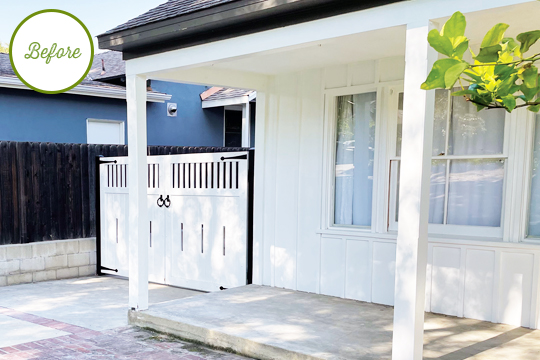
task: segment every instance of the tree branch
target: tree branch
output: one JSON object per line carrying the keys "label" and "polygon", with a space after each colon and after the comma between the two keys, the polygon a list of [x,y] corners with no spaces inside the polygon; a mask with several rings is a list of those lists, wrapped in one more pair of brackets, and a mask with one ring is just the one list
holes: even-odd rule
{"label": "tree branch", "polygon": [[[487,104],[480,103],[471,99],[466,96],[464,96],[465,100],[474,104],[478,105],[483,106],[487,109],[507,109],[503,106],[501,106],[496,103],[493,103],[496,105],[489,104],[485,105]],[[519,108],[537,105],[540,105],[540,101],[536,101],[538,102],[527,102],[523,104],[516,105],[516,107],[514,108]]]}

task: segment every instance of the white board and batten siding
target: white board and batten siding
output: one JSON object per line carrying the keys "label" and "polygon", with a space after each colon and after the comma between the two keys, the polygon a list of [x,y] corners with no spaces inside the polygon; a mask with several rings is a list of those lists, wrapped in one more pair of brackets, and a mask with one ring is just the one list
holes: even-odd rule
{"label": "white board and batten siding", "polygon": [[[328,209],[333,198],[329,192],[331,179],[328,174],[329,162],[328,149],[335,145],[335,140],[324,135],[328,130],[325,98],[330,94],[362,92],[377,91],[379,104],[386,104],[392,87],[401,87],[404,70],[404,58],[389,58],[271,77],[266,93],[258,92],[257,125],[256,132],[257,152],[255,172],[254,255],[254,283],[389,305],[393,305],[394,297],[396,234],[386,231],[387,216],[384,209],[375,208],[373,228],[361,230],[328,226]],[[540,247],[532,244],[477,240],[471,238],[446,236],[442,238],[430,238],[426,294],[426,311],[535,328],[539,326],[539,292]],[[373,203],[378,204],[388,202],[388,186],[380,181],[374,184]],[[375,146],[386,147],[385,122],[381,121]],[[379,179],[387,179],[389,168],[375,166],[375,171]],[[383,105],[378,111],[378,117],[392,116]]]}

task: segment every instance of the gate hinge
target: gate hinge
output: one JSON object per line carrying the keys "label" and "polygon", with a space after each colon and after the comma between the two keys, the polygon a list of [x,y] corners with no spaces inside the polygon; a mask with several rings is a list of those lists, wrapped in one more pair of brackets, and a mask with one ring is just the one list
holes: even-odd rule
{"label": "gate hinge", "polygon": [[102,160],[100,158],[99,162],[102,164],[111,163],[117,163],[117,160]]}
{"label": "gate hinge", "polygon": [[101,270],[105,270],[112,271],[117,273],[118,271],[117,269],[113,269],[102,266],[100,268]]}
{"label": "gate hinge", "polygon": [[245,155],[241,155],[232,157],[221,157],[222,162],[223,161],[225,160],[238,159],[242,159],[247,160],[248,157],[246,153]]}

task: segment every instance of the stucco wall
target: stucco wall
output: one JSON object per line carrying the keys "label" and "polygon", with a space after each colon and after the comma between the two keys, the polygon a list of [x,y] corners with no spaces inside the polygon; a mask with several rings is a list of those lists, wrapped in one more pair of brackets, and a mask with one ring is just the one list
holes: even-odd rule
{"label": "stucco wall", "polygon": [[[34,91],[0,88],[0,140],[69,143],[86,143],[86,122],[87,118],[126,121],[126,101],[122,99],[113,99],[66,94],[50,95],[41,94]],[[205,86],[178,84],[155,81],[151,84],[155,90],[173,95],[169,102],[178,103],[178,117],[168,117],[166,111],[166,103],[148,103],[148,145],[199,146],[223,146],[223,108],[202,110],[199,94],[205,90]]]}
{"label": "stucco wall", "polygon": [[173,95],[168,102],[177,103],[178,107],[178,116],[169,118],[166,113],[166,103],[157,103],[149,104],[147,109],[148,139],[149,145],[209,146],[223,146],[224,117],[223,108],[202,109],[200,96],[208,87],[204,86],[180,84],[153,80],[151,84],[153,90]]}

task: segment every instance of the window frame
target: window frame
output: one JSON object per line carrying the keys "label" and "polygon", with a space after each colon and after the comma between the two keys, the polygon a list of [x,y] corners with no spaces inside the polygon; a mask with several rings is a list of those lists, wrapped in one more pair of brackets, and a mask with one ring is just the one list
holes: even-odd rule
{"label": "window frame", "polygon": [[523,195],[526,206],[522,223],[521,224],[525,234],[525,241],[529,241],[537,243],[540,242],[540,235],[529,235],[530,216],[532,197],[532,176],[534,157],[535,135],[537,123],[540,125],[540,114],[528,112],[528,117],[525,131],[530,135],[526,138],[526,142],[525,149],[526,147],[525,164],[525,181]]}
{"label": "window frame", "polygon": [[[386,89],[383,85],[376,84],[353,86],[324,90],[325,113],[324,120],[324,145],[323,168],[325,169],[323,183],[324,193],[322,219],[323,229],[337,233],[341,232],[366,233],[381,233],[386,231],[381,225],[385,222],[386,214],[380,205],[385,203],[384,194],[386,187],[378,180],[384,177],[385,172],[384,163],[386,156],[385,144],[386,130],[386,122],[384,118],[387,107],[384,102]],[[337,99],[341,96],[364,94],[367,93],[376,93],[376,115],[373,177],[371,226],[345,225],[335,224],[335,192],[336,152],[337,120]]]}
{"label": "window frame", "polygon": [[90,123],[112,123],[120,125],[120,137],[119,139],[120,143],[114,145],[125,145],[126,143],[126,133],[125,135],[126,130],[125,125],[126,127],[126,122],[121,120],[100,119],[94,118],[87,118],[86,121],[86,144],[90,144],[88,141],[88,131]]}
{"label": "window frame", "polygon": [[[502,188],[501,222],[499,227],[444,224],[428,224],[428,233],[431,235],[442,235],[465,236],[492,238],[500,239],[504,237],[504,229],[506,213],[507,213],[506,204],[508,200],[507,191],[510,165],[509,162],[513,160],[509,153],[509,149],[512,136],[510,129],[512,120],[510,114],[506,113],[505,117],[503,146],[503,150],[502,154],[487,155],[446,155],[432,156],[431,160],[446,160],[446,170],[444,222],[447,218],[448,194],[450,170],[449,165],[452,160],[479,159],[504,159],[504,175]],[[403,86],[399,87],[393,87],[390,101],[388,103],[391,108],[388,123],[389,128],[388,137],[389,141],[388,172],[387,177],[389,185],[389,197],[387,205],[388,211],[388,231],[393,232],[397,231],[398,225],[394,215],[396,210],[397,200],[396,176],[392,169],[392,162],[401,161],[401,156],[396,156],[397,152],[397,120],[399,101],[399,94],[403,92]],[[449,101],[448,106],[449,110],[446,125],[446,151],[448,148],[450,119],[452,102]],[[449,93],[449,98],[451,101],[451,94]]]}

